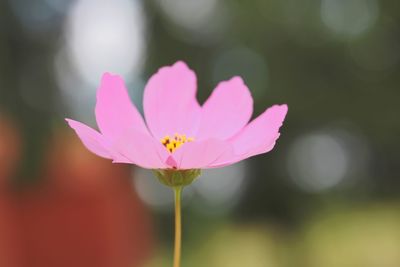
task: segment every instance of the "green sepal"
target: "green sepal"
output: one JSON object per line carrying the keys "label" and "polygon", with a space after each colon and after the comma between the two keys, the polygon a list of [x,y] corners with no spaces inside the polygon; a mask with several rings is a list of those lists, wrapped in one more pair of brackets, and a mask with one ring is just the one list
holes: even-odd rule
{"label": "green sepal", "polygon": [[153,171],[161,183],[162,183],[167,186],[172,187],[182,187],[190,184],[201,174],[201,170],[199,169],[176,170],[174,170],[176,169],[155,169]]}

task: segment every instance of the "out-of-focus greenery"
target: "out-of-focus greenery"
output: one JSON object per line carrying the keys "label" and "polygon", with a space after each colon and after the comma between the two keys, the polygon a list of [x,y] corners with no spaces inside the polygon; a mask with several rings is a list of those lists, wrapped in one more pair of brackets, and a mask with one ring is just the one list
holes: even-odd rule
{"label": "out-of-focus greenery", "polygon": [[[400,257],[398,250],[400,243],[400,218],[399,205],[391,203],[380,203],[371,205],[357,205],[350,207],[341,204],[330,207],[318,212],[311,216],[295,231],[289,231],[277,225],[269,224],[240,223],[224,222],[208,230],[207,239],[191,247],[185,249],[184,258],[184,265],[197,267],[206,265],[212,267],[222,266],[283,267],[296,266],[303,267],[312,267],[325,266],[330,267],[341,266],[345,267],[364,266],[383,266],[392,267],[400,265]],[[168,265],[171,259],[166,251],[159,251],[158,256],[147,266],[151,267]]]}

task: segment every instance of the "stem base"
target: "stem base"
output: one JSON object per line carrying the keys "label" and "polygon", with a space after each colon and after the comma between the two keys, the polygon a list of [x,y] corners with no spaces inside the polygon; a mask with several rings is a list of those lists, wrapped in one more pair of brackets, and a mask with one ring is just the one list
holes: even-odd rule
{"label": "stem base", "polygon": [[181,223],[181,199],[183,187],[181,186],[177,186],[179,187],[174,187],[175,210],[175,239],[174,252],[173,267],[180,267],[181,251],[182,228]]}

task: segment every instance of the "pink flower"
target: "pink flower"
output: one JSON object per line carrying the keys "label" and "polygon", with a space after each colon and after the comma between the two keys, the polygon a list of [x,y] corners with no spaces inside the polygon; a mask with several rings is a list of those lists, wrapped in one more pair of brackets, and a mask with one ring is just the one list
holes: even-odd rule
{"label": "pink flower", "polygon": [[282,124],[287,112],[287,105],[275,105],[269,108],[265,112],[249,123],[253,109],[253,100],[249,90],[240,77],[234,77],[229,80],[219,83],[207,101],[201,107],[196,98],[196,74],[183,62],[178,62],[173,65],[164,67],[151,77],[145,88],[143,103],[146,123],[136,108],[130,101],[124,82],[120,76],[105,73],[102,78],[101,85],[97,92],[97,101],[95,111],[99,132],[77,121],[66,119],[70,126],[74,129],[85,146],[92,152],[102,157],[111,159],[117,163],[128,163],[151,169],[197,169],[221,167],[232,164],[252,156],[268,152],[272,150],[280,134],[279,129]]}

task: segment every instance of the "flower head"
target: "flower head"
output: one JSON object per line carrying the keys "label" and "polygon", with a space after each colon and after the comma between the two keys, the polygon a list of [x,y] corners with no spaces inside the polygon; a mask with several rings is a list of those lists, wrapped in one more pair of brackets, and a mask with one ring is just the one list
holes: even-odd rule
{"label": "flower head", "polygon": [[103,75],[100,87],[97,92],[97,100],[95,111],[99,132],[77,121],[66,119],[88,149],[99,156],[111,159],[117,163],[128,163],[151,169],[176,169],[181,170],[223,167],[237,162],[252,156],[268,152],[273,148],[279,136],[279,129],[282,124],[287,112],[287,105],[275,105],[271,107],[249,123],[253,110],[253,100],[249,90],[240,77],[234,77],[229,80],[219,83],[207,101],[201,107],[196,98],[196,75],[184,62],[179,61],[173,65],[164,67],[151,77],[145,88],[143,101],[145,121],[130,100],[124,82],[120,76],[107,73]]}

